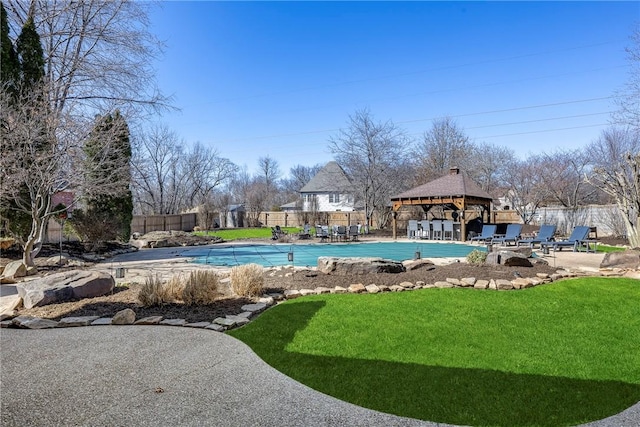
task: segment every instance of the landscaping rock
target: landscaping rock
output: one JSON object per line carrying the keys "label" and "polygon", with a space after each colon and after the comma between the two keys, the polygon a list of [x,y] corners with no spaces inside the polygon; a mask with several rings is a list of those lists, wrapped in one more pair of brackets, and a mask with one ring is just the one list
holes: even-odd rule
{"label": "landscaping rock", "polygon": [[155,325],[159,324],[162,320],[164,316],[149,316],[138,320],[133,323],[136,325]]}
{"label": "landscaping rock", "polygon": [[58,323],[57,327],[71,327],[88,326],[94,321],[100,317],[98,316],[78,316],[74,317],[68,317],[61,319]]}
{"label": "landscaping rock", "polygon": [[330,288],[322,287],[318,287],[315,289],[315,293],[318,294],[324,294],[331,293],[331,289]]}
{"label": "landscaping rock", "polygon": [[376,285],[374,284],[370,284],[365,287],[367,292],[373,294],[378,293],[380,292],[380,288]]}
{"label": "landscaping rock", "polygon": [[8,263],[5,267],[3,271],[3,276],[10,279],[14,279],[27,276],[27,268],[24,263],[20,260],[15,260],[17,261],[12,261]]}
{"label": "landscaping rock", "polygon": [[242,306],[241,308],[243,311],[255,313],[253,312],[259,312],[265,309],[268,306],[264,303],[257,303],[253,304],[247,304]]}
{"label": "landscaping rock", "polygon": [[112,320],[112,325],[129,325],[134,324],[135,320],[136,320],[136,316],[135,312],[131,309],[127,308],[116,313]]}
{"label": "landscaping rock", "polygon": [[185,327],[198,328],[205,328],[212,324],[210,322],[202,321],[204,322],[200,322],[188,323],[184,325]]}
{"label": "landscaping rock", "polygon": [[249,318],[243,316],[235,315],[226,315],[226,319],[233,321],[235,325],[243,325],[250,322]]}
{"label": "landscaping rock", "polygon": [[399,283],[399,287],[400,286],[406,289],[411,288],[413,288],[415,286],[412,282],[406,281],[402,281],[404,282]]}
{"label": "landscaping rock", "polygon": [[313,295],[316,294],[315,290],[307,289],[300,289],[299,291],[301,296]]}
{"label": "landscaping rock", "polygon": [[185,319],[166,319],[159,322],[160,325],[177,326],[183,326],[187,323]]}
{"label": "landscaping rock", "polygon": [[473,287],[476,289],[487,289],[489,285],[489,281],[485,280],[478,280],[474,283]]}
{"label": "landscaping rock", "polygon": [[333,293],[337,294],[341,294],[346,293],[349,291],[345,288],[340,286],[336,286],[333,290]]}
{"label": "landscaping rock", "polygon": [[91,323],[91,326],[100,326],[111,325],[112,323],[112,318],[98,318]]}
{"label": "landscaping rock", "polygon": [[92,271],[73,270],[71,271],[57,273],[17,285],[18,291],[23,300],[23,304],[26,309],[49,304],[63,302],[75,299],[87,298],[104,295],[112,291],[116,282],[109,274]]}
{"label": "landscaping rock", "polygon": [[302,296],[299,290],[285,290],[284,293],[285,298],[288,299],[294,299],[299,297]]}
{"label": "landscaping rock", "polygon": [[362,293],[366,291],[365,287],[363,284],[359,283],[360,284],[351,284],[348,288],[348,292],[353,293]]}
{"label": "landscaping rock", "polygon": [[219,317],[215,319],[214,319],[213,323],[226,327],[232,327],[236,325],[236,322],[232,319]]}
{"label": "landscaping rock", "polygon": [[499,290],[508,290],[513,289],[513,285],[512,285],[511,281],[504,279],[499,279],[495,281],[496,287]]}
{"label": "landscaping rock", "polygon": [[511,251],[501,251],[501,261],[502,265],[510,266],[533,267],[527,256],[522,254]]}
{"label": "landscaping rock", "polygon": [[632,269],[634,270],[640,268],[640,251],[630,249],[620,252],[612,252],[605,254],[605,255],[600,265],[600,268],[613,268]]}
{"label": "landscaping rock", "polygon": [[435,266],[433,262],[427,259],[421,259],[417,260],[412,260],[406,261],[403,263],[406,269],[406,271],[408,271],[425,268],[430,270],[431,269],[435,268]]}
{"label": "landscaping rock", "polygon": [[393,285],[389,287],[390,291],[395,292],[401,292],[405,290],[405,288],[401,286],[397,285]]}
{"label": "landscaping rock", "polygon": [[476,282],[476,278],[472,277],[467,277],[469,278],[463,278],[460,280],[461,284],[461,286],[466,287],[470,287],[474,286]]}
{"label": "landscaping rock", "polygon": [[19,327],[23,328],[32,329],[49,329],[58,327],[59,322],[47,319],[37,318],[33,318],[19,323]]}
{"label": "landscaping rock", "polygon": [[455,286],[461,286],[462,284],[460,280],[455,278],[446,278],[446,282],[450,283]]}
{"label": "landscaping rock", "polygon": [[434,286],[437,288],[453,288],[454,286],[453,284],[447,281],[438,281],[434,283]]}
{"label": "landscaping rock", "polygon": [[223,332],[227,329],[223,326],[215,323],[211,323],[210,325],[205,327],[204,329],[211,330],[213,330],[217,332]]}
{"label": "landscaping rock", "polygon": [[401,262],[379,258],[356,257],[352,258],[326,257],[318,257],[318,271],[326,274],[347,275],[357,275],[379,273],[397,273],[404,272],[405,268]]}

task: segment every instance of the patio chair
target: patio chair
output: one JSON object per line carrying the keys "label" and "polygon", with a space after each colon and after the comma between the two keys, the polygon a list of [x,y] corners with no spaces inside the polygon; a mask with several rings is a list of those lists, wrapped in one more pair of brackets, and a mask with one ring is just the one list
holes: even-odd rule
{"label": "patio chair", "polygon": [[349,238],[353,241],[357,241],[359,237],[359,234],[358,225],[350,225],[348,230],[348,234]]}
{"label": "patio chair", "polygon": [[451,220],[444,220],[442,223],[442,240],[454,240],[454,222]]}
{"label": "patio chair", "polygon": [[573,251],[575,252],[583,241],[587,240],[588,234],[589,236],[590,227],[586,226],[575,226],[570,236],[566,240],[558,241],[541,242],[541,249],[546,252],[550,246],[554,252],[557,250],[562,250],[563,247],[573,247]]}
{"label": "patio chair", "polygon": [[299,233],[298,236],[299,239],[309,239],[311,236],[311,228],[309,224],[305,222],[302,232]]}
{"label": "patio chair", "polygon": [[522,229],[522,224],[508,224],[506,231],[504,236],[496,237],[492,238],[491,243],[493,244],[500,243],[504,245],[509,245],[509,242],[513,242],[514,244],[519,240]]}
{"label": "patio chair", "polygon": [[346,226],[337,226],[335,229],[334,233],[334,237],[339,241],[345,241],[347,238],[347,230]]}
{"label": "patio chair", "polygon": [[319,224],[316,224],[316,237],[319,238],[321,243],[326,241],[329,237],[329,233],[328,226],[323,226]]}
{"label": "patio chair", "polygon": [[476,241],[485,242],[490,242],[493,238],[496,232],[497,226],[495,225],[483,225],[482,228],[480,235],[471,238],[470,241],[472,242]]}
{"label": "patio chair", "polygon": [[429,239],[431,236],[431,225],[430,221],[426,220],[422,220],[420,221],[419,222],[419,226],[420,226],[422,230],[420,232],[419,237],[422,239]]}
{"label": "patio chair", "polygon": [[556,225],[546,225],[541,225],[536,237],[525,239],[518,240],[516,243],[516,246],[525,245],[529,245],[532,249],[535,244],[540,244],[544,242],[548,242],[553,240],[556,229]]}
{"label": "patio chair", "polygon": [[410,220],[408,221],[407,234],[407,238],[411,239],[415,239],[417,237],[418,227],[418,221],[416,220]]}
{"label": "patio chair", "polygon": [[443,221],[441,220],[432,220],[431,223],[431,239],[436,240],[436,239],[441,240],[442,240],[443,234]]}

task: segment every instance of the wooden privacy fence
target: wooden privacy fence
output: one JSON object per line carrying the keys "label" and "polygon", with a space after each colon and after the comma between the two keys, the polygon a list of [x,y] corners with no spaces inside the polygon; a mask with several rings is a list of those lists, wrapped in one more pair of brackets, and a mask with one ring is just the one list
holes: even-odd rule
{"label": "wooden privacy fence", "polygon": [[312,227],[316,221],[324,225],[342,225],[346,226],[350,225],[365,224],[365,216],[363,212],[357,211],[319,212],[279,212],[275,212],[262,212],[259,216],[258,220],[263,226],[272,227],[279,225],[285,227],[302,227],[307,220]]}
{"label": "wooden privacy fence", "polygon": [[145,234],[154,231],[169,231],[173,230],[188,231],[192,231],[197,224],[197,213],[186,213],[188,214],[166,215],[148,215],[150,216],[135,215],[132,220],[131,227],[131,232]]}

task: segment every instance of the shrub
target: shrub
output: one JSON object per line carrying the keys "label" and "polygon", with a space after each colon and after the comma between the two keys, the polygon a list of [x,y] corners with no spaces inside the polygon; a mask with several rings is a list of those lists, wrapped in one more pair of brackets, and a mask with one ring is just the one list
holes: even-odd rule
{"label": "shrub", "polygon": [[216,273],[209,271],[192,271],[182,291],[182,298],[185,303],[189,305],[194,304],[210,304],[223,295],[219,288],[220,284],[219,278]]}
{"label": "shrub", "polygon": [[230,274],[231,288],[236,295],[241,296],[258,296],[262,294],[264,282],[263,267],[256,264],[247,264],[231,268]]}
{"label": "shrub", "polygon": [[175,301],[182,299],[182,293],[185,286],[181,276],[173,276],[168,283],[163,282],[160,275],[156,274],[155,276],[152,275],[148,276],[138,293],[138,300],[143,306],[147,307],[155,305],[161,305],[167,303],[177,302]]}
{"label": "shrub", "polygon": [[483,264],[486,260],[487,256],[487,252],[476,249],[475,249],[469,253],[466,258],[468,263],[474,265],[478,265]]}

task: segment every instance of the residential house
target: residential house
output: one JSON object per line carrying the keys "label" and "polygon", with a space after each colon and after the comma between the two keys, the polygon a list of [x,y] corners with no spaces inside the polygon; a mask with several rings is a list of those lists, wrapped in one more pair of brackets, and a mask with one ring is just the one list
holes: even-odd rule
{"label": "residential house", "polygon": [[302,198],[302,211],[310,212],[355,211],[353,187],[346,173],[335,161],[330,161],[299,191]]}

